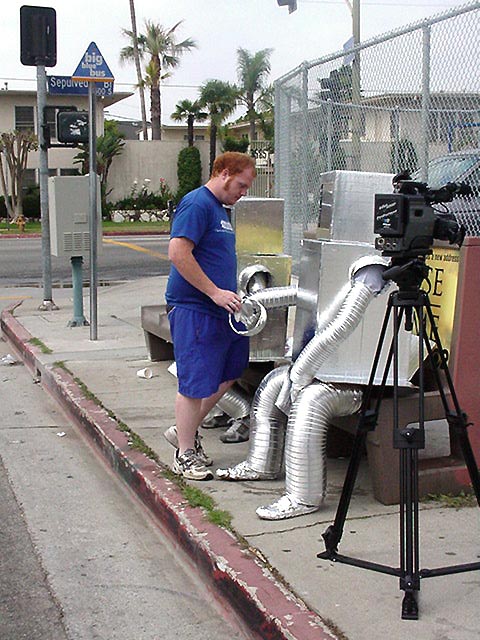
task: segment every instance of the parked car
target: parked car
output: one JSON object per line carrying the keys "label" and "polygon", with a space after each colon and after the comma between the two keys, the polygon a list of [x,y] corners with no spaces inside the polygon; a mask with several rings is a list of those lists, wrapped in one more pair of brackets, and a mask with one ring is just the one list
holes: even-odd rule
{"label": "parked car", "polygon": [[[455,215],[457,221],[465,227],[467,235],[480,236],[480,148],[474,148],[452,153],[430,160],[428,167],[428,184],[430,188],[437,189],[449,182],[465,183],[471,187],[473,193],[469,196],[456,196],[452,202],[445,204],[446,209]],[[420,180],[420,170],[411,175],[413,180]]]}

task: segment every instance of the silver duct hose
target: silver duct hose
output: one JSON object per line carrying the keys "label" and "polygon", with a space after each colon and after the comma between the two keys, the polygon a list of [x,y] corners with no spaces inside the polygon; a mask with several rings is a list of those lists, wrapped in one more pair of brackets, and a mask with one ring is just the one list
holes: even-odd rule
{"label": "silver duct hose", "polygon": [[326,495],[326,444],[328,428],[332,418],[354,414],[360,407],[363,393],[357,389],[347,390],[323,383],[313,384],[302,390],[292,408],[288,422],[285,452],[286,478],[286,493],[301,504],[320,506]]}
{"label": "silver duct hose", "polygon": [[232,387],[225,392],[215,406],[232,418],[243,418],[250,414],[251,398],[243,389],[236,387]]}
{"label": "silver duct hose", "polygon": [[293,286],[288,287],[274,287],[262,290],[243,299],[241,310],[233,315],[233,317],[237,323],[243,323],[245,329],[237,327],[233,322],[231,314],[229,317],[229,323],[232,330],[239,335],[245,335],[252,336],[260,333],[263,329],[267,321],[267,317],[266,308],[274,308],[292,306],[296,303],[297,297],[297,288]]}
{"label": "silver duct hose", "polygon": [[249,296],[249,299],[253,299],[263,305],[266,309],[290,306],[296,305],[297,299],[297,286],[286,286],[284,287],[273,287],[261,290]]}
{"label": "silver duct hose", "polygon": [[278,475],[281,469],[284,445],[286,424],[286,417],[275,405],[275,401],[286,377],[288,377],[288,366],[284,366],[275,369],[265,376],[256,391],[250,412],[250,442],[247,465],[256,472]]}
{"label": "silver duct hose", "polygon": [[290,379],[294,386],[302,388],[308,385],[313,380],[317,370],[335,350],[340,342],[344,340],[351,334],[361,321],[368,306],[375,294],[368,286],[361,282],[355,282],[349,290],[335,318],[317,334],[313,338],[302,351],[293,365],[290,372]]}
{"label": "silver duct hose", "polygon": [[219,479],[244,481],[249,480],[274,479],[280,472],[283,458],[286,424],[286,416],[275,407],[275,400],[284,380],[288,375],[288,367],[284,366],[275,369],[265,376],[256,391],[250,413],[250,430],[249,451],[247,459],[233,467],[222,469],[217,469],[216,475]]}

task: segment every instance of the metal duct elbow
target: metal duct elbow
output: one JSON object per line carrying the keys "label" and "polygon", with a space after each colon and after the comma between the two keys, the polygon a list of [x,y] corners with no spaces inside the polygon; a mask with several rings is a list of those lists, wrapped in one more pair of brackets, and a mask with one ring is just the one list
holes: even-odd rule
{"label": "metal duct elbow", "polygon": [[267,309],[292,306],[296,305],[297,299],[297,286],[287,286],[285,287],[273,287],[261,290],[249,296],[249,300],[254,300],[260,303]]}
{"label": "metal duct elbow", "polygon": [[288,375],[288,365],[272,370],[261,382],[255,394],[250,413],[250,432],[249,451],[247,459],[248,466],[255,471],[264,474],[270,474],[274,477],[280,473],[283,455],[287,418],[275,405],[275,401],[285,379]]}
{"label": "metal duct elbow", "polygon": [[320,383],[311,385],[302,391],[292,408],[288,424],[285,451],[286,479],[286,493],[302,504],[319,506],[324,500],[326,493],[326,443],[328,428],[333,418],[354,414],[361,407],[362,393],[359,389],[340,389],[330,384]]}
{"label": "metal duct elbow", "polygon": [[308,385],[313,380],[317,370],[337,348],[339,342],[344,340],[353,332],[360,322],[368,305],[375,294],[368,286],[361,282],[355,282],[350,288],[337,314],[331,322],[316,334],[299,355],[292,367],[290,374],[290,379],[294,385],[301,387]]}
{"label": "metal duct elbow", "polygon": [[217,405],[221,410],[232,418],[243,418],[249,416],[252,398],[242,389],[236,386],[227,390],[217,403]]}
{"label": "metal duct elbow", "polygon": [[326,459],[327,434],[330,422],[335,417],[353,414],[361,407],[362,391],[355,389],[339,389],[332,385],[321,383],[315,383],[302,390],[292,408],[288,422],[285,450],[286,492],[280,499],[269,505],[260,507],[255,511],[260,518],[270,520],[279,520],[307,514],[317,510],[325,499],[327,484]]}

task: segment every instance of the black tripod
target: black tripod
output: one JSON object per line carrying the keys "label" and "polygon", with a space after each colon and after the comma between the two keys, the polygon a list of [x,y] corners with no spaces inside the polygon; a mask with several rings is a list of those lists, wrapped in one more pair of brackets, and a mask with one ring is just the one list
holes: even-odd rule
{"label": "black tripod", "polygon": [[[418,450],[425,448],[424,413],[424,345],[432,362],[434,378],[451,432],[456,435],[479,506],[480,502],[480,476],[467,433],[467,417],[460,408],[447,364],[447,356],[442,347],[427,294],[419,288],[428,274],[424,256],[413,258],[397,258],[392,260],[392,267],[385,271],[384,278],[395,281],[399,288],[390,295],[368,383],[363,400],[353,448],[334,522],[323,534],[326,550],[318,554],[319,558],[331,560],[399,577],[401,590],[405,592],[402,604],[402,619],[418,619],[418,606],[415,593],[420,590],[420,579],[457,573],[480,569],[480,562],[419,570]],[[337,549],[340,541],[362,454],[368,432],[375,429],[390,367],[393,359],[393,447],[399,449],[400,467],[400,568],[393,567],[338,554]],[[419,343],[419,387],[418,426],[409,425],[400,427],[398,417],[399,390],[398,385],[399,331],[403,317],[407,331],[412,331],[415,320],[418,327]],[[393,311],[393,336],[374,408],[371,409],[374,382],[390,318]],[[436,349],[433,348],[426,334],[426,319],[430,324]],[[442,384],[440,370],[445,378],[446,388]],[[447,392],[454,407],[450,408]]]}

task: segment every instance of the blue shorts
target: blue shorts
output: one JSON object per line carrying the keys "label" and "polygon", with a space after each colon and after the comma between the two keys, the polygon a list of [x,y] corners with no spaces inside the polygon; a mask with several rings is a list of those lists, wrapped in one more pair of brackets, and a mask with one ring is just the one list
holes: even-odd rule
{"label": "blue shorts", "polygon": [[249,339],[233,332],[226,320],[195,310],[175,306],[168,315],[174,348],[174,356],[176,362],[179,392],[186,397],[195,398],[207,398],[216,392],[222,382],[238,379],[248,365],[249,357]]}

